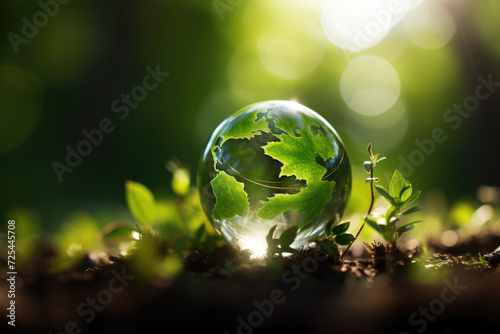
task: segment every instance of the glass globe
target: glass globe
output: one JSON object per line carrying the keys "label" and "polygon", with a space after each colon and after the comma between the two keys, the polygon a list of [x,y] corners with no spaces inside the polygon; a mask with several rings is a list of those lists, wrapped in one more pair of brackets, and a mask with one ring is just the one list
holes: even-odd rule
{"label": "glass globe", "polygon": [[298,227],[297,237],[291,247],[297,249],[314,239],[322,237],[326,222],[339,223],[347,204],[351,187],[351,171],[348,157],[340,138],[332,126],[314,111],[298,103],[289,101],[266,101],[247,106],[226,119],[215,129],[203,153],[198,171],[198,186],[204,211],[216,230],[233,245],[242,249],[251,249],[256,256],[265,254],[267,247],[266,236],[272,227],[278,225],[273,236],[277,239],[286,230],[294,226]]}

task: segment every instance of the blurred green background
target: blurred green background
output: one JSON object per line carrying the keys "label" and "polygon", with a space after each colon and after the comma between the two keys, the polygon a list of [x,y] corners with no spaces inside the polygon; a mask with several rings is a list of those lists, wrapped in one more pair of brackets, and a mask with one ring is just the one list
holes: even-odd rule
{"label": "blurred green background", "polygon": [[[329,42],[322,23],[325,0],[223,0],[75,1],[49,6],[46,15],[38,14],[43,8],[39,2],[10,0],[0,3],[0,29],[3,37],[0,48],[0,132],[1,218],[30,221],[44,231],[58,231],[62,222],[74,211],[91,212],[100,226],[129,215],[125,208],[124,181],[130,179],[146,184],[159,198],[173,196],[171,185],[172,173],[167,170],[166,162],[174,158],[190,169],[193,183],[198,160],[211,133],[222,120],[246,105],[265,100],[296,100],[324,116],[342,137],[353,165],[355,182],[351,211],[367,210],[356,197],[366,197],[365,175],[360,169],[367,156],[366,146],[371,141],[375,151],[389,157],[379,168],[382,185],[388,184],[383,175],[400,166],[402,159],[419,161],[413,172],[405,174],[432,206],[442,203],[476,203],[458,207],[457,220],[470,218],[480,203],[498,203],[500,135],[500,93],[494,90],[455,130],[442,118],[447,110],[475,93],[479,76],[500,82],[500,49],[498,41],[500,4],[497,0],[440,1],[412,11],[375,46],[357,53],[345,50]],[[65,165],[68,144],[73,150],[85,137],[81,131],[96,129],[105,117],[115,126],[70,173],[63,173],[61,183],[53,169],[54,160]],[[170,73],[134,107],[130,107],[128,116],[113,111],[112,103],[124,94],[139,93],[148,67]],[[435,128],[442,128],[448,140],[436,144],[433,154],[419,156],[416,141],[428,139]],[[26,27],[26,20],[40,24],[34,30]]]}

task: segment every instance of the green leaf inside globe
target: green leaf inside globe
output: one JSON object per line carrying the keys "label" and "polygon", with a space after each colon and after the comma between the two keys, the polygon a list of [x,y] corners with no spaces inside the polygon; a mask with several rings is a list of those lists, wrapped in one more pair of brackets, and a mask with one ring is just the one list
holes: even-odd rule
{"label": "green leaf inside globe", "polygon": [[341,140],[331,125],[312,110],[295,102],[283,101],[268,101],[249,106],[239,111],[221,123],[214,132],[203,155],[199,170],[198,181],[203,206],[214,227],[230,242],[241,248],[265,247],[265,237],[272,226],[277,225],[276,237],[294,225],[299,229],[294,246],[299,247],[323,232],[325,223],[332,220],[336,225],[343,214],[350,193],[351,181],[350,165]]}
{"label": "green leaf inside globe", "polygon": [[[309,118],[305,120],[303,128],[294,130],[297,135],[284,133],[278,135],[280,141],[270,143],[264,147],[265,153],[284,164],[279,175],[295,176],[299,179],[306,181],[307,186],[295,194],[279,194],[269,199],[257,213],[261,218],[272,219],[279,214],[292,209],[297,209],[298,214],[303,213],[307,214],[298,227],[301,228],[318,216],[322,212],[323,208],[332,198],[335,181],[323,180],[323,176],[327,172],[326,168],[316,162],[316,156],[320,156],[325,160],[336,156],[330,140],[321,129],[314,136],[312,128],[320,129],[320,124]],[[285,114],[280,116],[276,123],[279,128],[293,131],[290,118],[294,116]]]}
{"label": "green leaf inside globe", "polygon": [[246,192],[245,193],[243,183],[238,182],[234,177],[227,175],[224,171],[220,171],[211,183],[216,197],[216,204],[213,213],[213,218],[219,220],[232,218],[237,215],[245,215],[248,209],[248,198]]}

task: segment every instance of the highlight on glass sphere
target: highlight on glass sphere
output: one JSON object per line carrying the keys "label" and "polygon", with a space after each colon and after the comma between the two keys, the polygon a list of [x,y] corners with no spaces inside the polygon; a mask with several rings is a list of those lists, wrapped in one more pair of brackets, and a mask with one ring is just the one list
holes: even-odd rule
{"label": "highlight on glass sphere", "polygon": [[275,224],[274,238],[290,228],[296,226],[298,230],[295,240],[290,246],[297,249],[322,236],[326,222],[338,224],[345,210],[351,190],[351,169],[347,154],[340,138],[332,126],[314,111],[298,103],[289,101],[266,101],[247,106],[226,119],[215,129],[202,156],[198,172],[198,186],[204,210],[215,229],[234,246],[243,250],[250,249],[255,256],[265,255],[267,248],[266,236]]}

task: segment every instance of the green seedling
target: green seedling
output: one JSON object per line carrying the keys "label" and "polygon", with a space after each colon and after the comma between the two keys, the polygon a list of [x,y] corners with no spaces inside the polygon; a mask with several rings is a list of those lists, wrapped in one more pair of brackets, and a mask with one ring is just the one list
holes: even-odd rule
{"label": "green seedling", "polygon": [[140,183],[132,181],[127,181],[125,185],[126,191],[126,199],[128,207],[135,219],[139,222],[145,226],[149,227],[153,224],[156,214],[156,202],[153,194],[147,187]]}
{"label": "green seedling", "polygon": [[206,229],[205,225],[201,225],[193,236],[188,235],[188,239],[195,248],[200,248],[201,245],[206,233]]}
{"label": "green seedling", "polygon": [[369,175],[365,182],[370,182],[371,198],[370,205],[364,220],[362,224],[351,243],[349,243],[344,251],[341,256],[340,259],[345,255],[354,241],[356,240],[363,229],[367,221],[367,219],[371,213],[375,201],[374,192],[374,182],[378,182],[380,180],[374,177],[374,168],[378,163],[387,158],[383,157],[380,157],[380,152],[374,155],[372,151],[372,144],[370,143],[367,148],[367,150],[369,153],[370,157],[369,161],[365,161],[363,164],[364,169]]}
{"label": "green seedling", "polygon": [[329,255],[337,256],[339,255],[338,246],[343,246],[350,245],[355,239],[354,235],[347,232],[351,223],[348,221],[340,224],[334,227],[332,222],[327,223],[325,227],[325,236],[328,238],[315,242],[319,250]]}
{"label": "green seedling", "polygon": [[[422,221],[419,220],[408,223],[400,224],[401,216],[405,216],[421,210],[421,207],[413,207],[404,211],[401,210],[406,207],[417,199],[421,192],[412,193],[412,186],[410,182],[404,179],[403,175],[396,169],[389,184],[389,192],[380,186],[375,186],[374,183],[378,182],[380,178],[374,177],[374,167],[386,157],[380,157],[379,153],[373,155],[372,146],[370,143],[367,148],[369,155],[369,160],[364,162],[363,166],[365,170],[370,176],[364,181],[370,184],[371,202],[362,224],[351,243],[349,243],[341,256],[341,259],[347,252],[352,244],[357,238],[367,223],[380,234],[388,242],[394,244],[399,237],[404,233],[414,228],[414,225]],[[372,212],[375,200],[375,194],[374,189],[388,201],[391,205],[384,216],[376,220],[372,215]]]}
{"label": "green seedling", "polygon": [[387,210],[384,216],[377,219],[368,216],[367,221],[368,225],[377,231],[388,242],[394,244],[402,234],[414,228],[415,224],[422,222],[422,220],[417,220],[409,222],[401,223],[403,217],[422,210],[417,206],[404,210],[410,204],[416,200],[420,196],[420,191],[413,193],[411,183],[403,177],[403,175],[396,169],[389,184],[389,192],[380,186],[375,186],[378,193],[383,196],[386,201],[391,205]]}
{"label": "green seedling", "polygon": [[294,241],[298,230],[298,226],[294,226],[284,231],[279,238],[274,238],[274,233],[278,225],[274,225],[270,230],[266,237],[267,245],[268,245],[267,252],[270,257],[276,254],[282,256],[282,253],[286,252],[287,253],[294,253],[298,251],[290,246]]}

